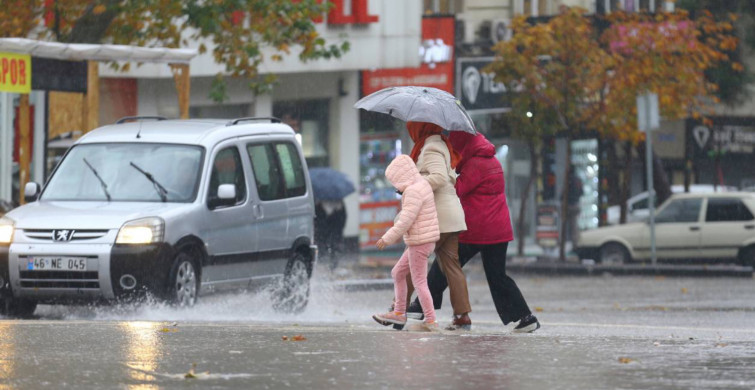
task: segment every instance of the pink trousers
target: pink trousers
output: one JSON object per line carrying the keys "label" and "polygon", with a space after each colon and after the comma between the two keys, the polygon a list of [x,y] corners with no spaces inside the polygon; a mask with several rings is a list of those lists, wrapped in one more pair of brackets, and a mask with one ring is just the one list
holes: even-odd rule
{"label": "pink trousers", "polygon": [[429,243],[415,246],[407,246],[401,257],[392,270],[391,274],[394,280],[395,303],[394,310],[400,312],[405,313],[407,304],[406,299],[408,289],[406,279],[407,274],[411,274],[411,280],[414,286],[423,309],[426,323],[435,321],[435,314],[432,297],[429,290],[427,282],[427,276],[428,258],[434,249],[435,243]]}

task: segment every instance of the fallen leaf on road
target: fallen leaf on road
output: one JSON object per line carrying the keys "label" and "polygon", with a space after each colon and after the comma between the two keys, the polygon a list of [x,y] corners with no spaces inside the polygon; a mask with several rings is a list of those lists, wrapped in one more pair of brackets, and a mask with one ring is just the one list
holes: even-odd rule
{"label": "fallen leaf on road", "polygon": [[282,341],[288,341],[288,336],[282,336]]}
{"label": "fallen leaf on road", "polygon": [[681,288],[681,292],[682,294],[686,294],[688,293],[688,289],[686,288]]}
{"label": "fallen leaf on road", "polygon": [[291,338],[291,341],[305,341],[308,339],[302,335],[296,335]]}
{"label": "fallen leaf on road", "polygon": [[192,363],[192,367],[190,369],[184,376],[185,379],[195,379],[199,377],[205,377],[209,375],[209,371],[198,373],[195,372],[196,367],[196,363]]}
{"label": "fallen leaf on road", "polygon": [[715,347],[720,348],[728,346],[728,344],[726,343],[717,343],[715,346]]}
{"label": "fallen leaf on road", "polygon": [[618,362],[619,360],[619,363],[627,364],[635,361],[636,360],[626,357],[619,357]]}
{"label": "fallen leaf on road", "polygon": [[534,308],[536,312],[542,312],[545,310],[541,307],[536,307]]}

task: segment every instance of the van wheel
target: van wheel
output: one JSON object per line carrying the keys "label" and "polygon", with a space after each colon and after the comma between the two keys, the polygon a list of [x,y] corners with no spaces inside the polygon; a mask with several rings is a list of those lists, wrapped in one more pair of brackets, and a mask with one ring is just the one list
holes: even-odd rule
{"label": "van wheel", "polygon": [[169,275],[168,296],[168,300],[170,303],[180,307],[191,307],[196,303],[200,285],[200,281],[197,270],[195,259],[188,252],[180,252],[175,259]]}
{"label": "van wheel", "polygon": [[274,293],[273,308],[277,311],[289,313],[301,313],[307,307],[310,290],[310,274],[307,260],[302,254],[297,252],[289,262],[286,268],[286,271],[277,291]]}
{"label": "van wheel", "polygon": [[755,246],[751,246],[744,248],[740,251],[739,256],[739,260],[743,266],[749,266],[755,268]]}
{"label": "van wheel", "polygon": [[607,243],[600,247],[599,254],[599,259],[602,264],[611,265],[618,265],[628,263],[631,259],[628,251],[623,245],[613,242],[615,243]]}
{"label": "van wheel", "polygon": [[6,298],[0,301],[0,314],[10,317],[17,318],[30,318],[36,310],[37,302],[31,300],[12,298]]}

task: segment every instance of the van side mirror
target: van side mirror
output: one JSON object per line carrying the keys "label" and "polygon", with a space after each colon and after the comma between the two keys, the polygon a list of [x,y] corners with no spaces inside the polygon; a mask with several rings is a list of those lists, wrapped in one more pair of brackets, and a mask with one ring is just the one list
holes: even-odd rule
{"label": "van side mirror", "polygon": [[[223,201],[234,200],[236,197],[236,189],[234,184],[221,184],[218,188],[217,194],[219,199]],[[225,201],[221,203],[226,203]]]}
{"label": "van side mirror", "polygon": [[39,184],[35,182],[27,182],[24,188],[24,199],[27,203],[36,201],[41,189]]}

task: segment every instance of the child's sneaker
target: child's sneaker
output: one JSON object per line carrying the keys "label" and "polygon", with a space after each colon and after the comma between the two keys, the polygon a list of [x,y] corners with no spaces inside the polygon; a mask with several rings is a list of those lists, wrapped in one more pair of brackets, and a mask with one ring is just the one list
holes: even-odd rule
{"label": "child's sneaker", "polygon": [[372,316],[374,320],[382,325],[386,326],[391,325],[402,325],[406,324],[407,319],[406,315],[393,311],[388,312],[380,314],[376,314]]}
{"label": "child's sneaker", "polygon": [[439,331],[438,323],[434,321],[430,323],[425,321],[417,323],[411,324],[408,329],[409,331],[422,332],[435,332]]}

